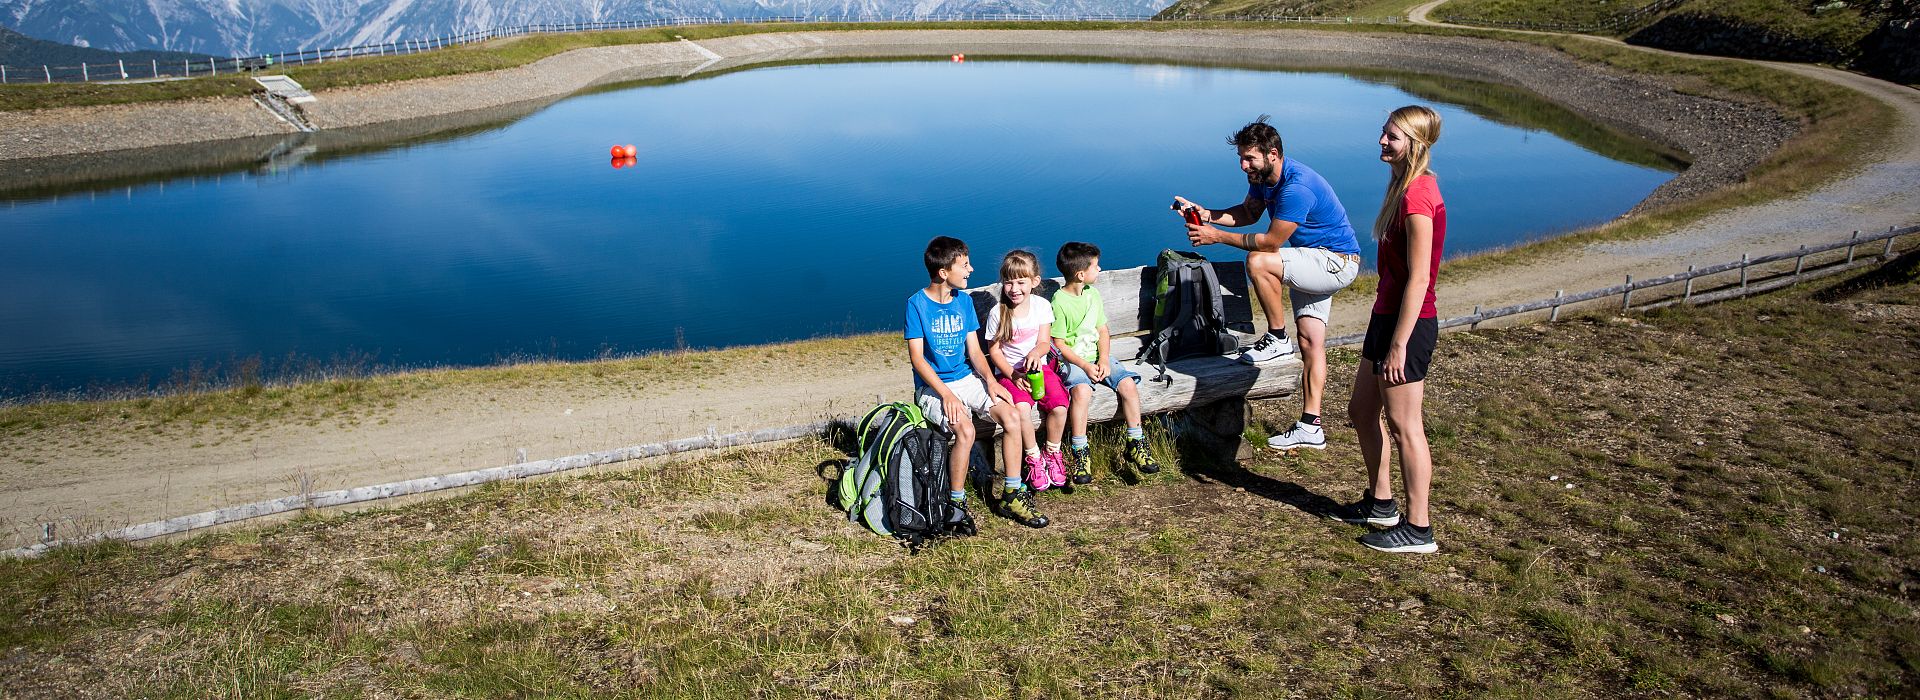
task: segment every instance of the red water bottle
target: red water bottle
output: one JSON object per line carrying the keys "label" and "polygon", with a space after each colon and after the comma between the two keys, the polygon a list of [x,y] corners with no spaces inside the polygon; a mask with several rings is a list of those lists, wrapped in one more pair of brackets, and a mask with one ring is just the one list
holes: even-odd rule
{"label": "red water bottle", "polygon": [[1199,208],[1196,206],[1190,206],[1181,210],[1187,223],[1197,226],[1204,225],[1198,212]]}

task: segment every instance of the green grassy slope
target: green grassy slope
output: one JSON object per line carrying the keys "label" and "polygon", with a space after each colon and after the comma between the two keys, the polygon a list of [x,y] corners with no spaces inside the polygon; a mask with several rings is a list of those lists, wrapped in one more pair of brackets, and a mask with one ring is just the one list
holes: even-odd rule
{"label": "green grassy slope", "polygon": [[[1920,359],[1920,256],[1845,283],[1724,305],[1445,336],[1427,389],[1440,555],[1389,557],[1356,544],[1363,528],[1328,521],[1323,510],[1360,490],[1360,458],[1351,429],[1335,418],[1327,451],[1223,465],[1191,457],[1147,478],[1109,463],[1114,432],[1096,433],[1098,487],[1040,497],[1055,525],[1036,532],[981,512],[982,534],[909,557],[823,504],[820,476],[847,455],[819,441],[678,464],[484,488],[465,496],[144,546],[102,545],[0,564],[0,687],[24,697],[362,697],[775,698],[828,697],[1088,698],[1388,697],[1906,697],[1920,689],[1920,584],[1920,398],[1897,379]],[[1295,403],[1257,406],[1253,437],[1292,419]],[[1357,357],[1335,352],[1328,396],[1344,398]]]}

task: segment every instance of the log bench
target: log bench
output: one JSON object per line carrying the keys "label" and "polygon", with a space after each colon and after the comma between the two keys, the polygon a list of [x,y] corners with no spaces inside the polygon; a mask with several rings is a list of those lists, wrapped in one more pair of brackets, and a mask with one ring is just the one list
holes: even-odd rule
{"label": "log bench", "polygon": [[[1154,365],[1135,358],[1152,327],[1157,266],[1103,271],[1096,285],[1102,295],[1111,336],[1111,355],[1141,377],[1140,390],[1143,416],[1184,410],[1189,424],[1203,429],[1217,448],[1239,460],[1251,456],[1251,448],[1242,438],[1247,414],[1247,400],[1285,396],[1295,391],[1302,367],[1297,355],[1257,366],[1242,364],[1229,355],[1186,358],[1168,364],[1166,380],[1156,381],[1159,371]],[[1246,346],[1265,328],[1256,328],[1245,263],[1237,261],[1209,261],[1221,285],[1228,325]],[[1113,391],[1096,390],[1088,419],[1094,424],[1118,417],[1117,397]],[[968,289],[983,327],[993,307],[999,301],[999,283]],[[1047,278],[1038,293],[1049,301],[1063,284],[1063,278]],[[980,435],[993,434],[987,425],[982,425]],[[997,460],[998,450],[989,453]]]}

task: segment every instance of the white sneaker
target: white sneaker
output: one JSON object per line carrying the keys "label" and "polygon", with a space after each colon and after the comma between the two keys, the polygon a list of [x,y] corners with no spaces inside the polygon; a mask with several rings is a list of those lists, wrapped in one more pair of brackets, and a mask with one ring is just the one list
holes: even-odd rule
{"label": "white sneaker", "polygon": [[1267,442],[1269,447],[1278,450],[1289,450],[1301,448],[1314,449],[1324,449],[1326,445],[1325,433],[1321,427],[1308,425],[1297,421],[1295,425],[1286,432],[1270,437]]}
{"label": "white sneaker", "polygon": [[1290,338],[1283,336],[1275,336],[1271,331],[1262,335],[1263,336],[1238,357],[1239,361],[1248,364],[1256,364],[1270,361],[1294,354],[1294,345]]}

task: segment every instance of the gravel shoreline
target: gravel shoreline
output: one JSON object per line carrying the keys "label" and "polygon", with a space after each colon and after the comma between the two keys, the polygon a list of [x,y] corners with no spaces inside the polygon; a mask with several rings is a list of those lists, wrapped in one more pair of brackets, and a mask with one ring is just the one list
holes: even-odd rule
{"label": "gravel shoreline", "polygon": [[1590,120],[1687,154],[1692,165],[1644,199],[1631,213],[1675,202],[1736,182],[1795,133],[1798,124],[1771,109],[1737,101],[1684,94],[1655,79],[1579,62],[1550,49],[1509,42],[1423,35],[1330,33],[1307,30],[1111,31],[901,30],[756,34],[709,40],[580,49],[508,70],[324,91],[303,111],[320,133],[301,135],[247,98],[202,99],[184,102],[0,112],[0,161],[9,164],[0,178],[0,192],[137,177],[193,164],[273,158],[292,138],[321,152],[364,146],[402,134],[422,135],[520,116],[582,90],[623,82],[719,72],[775,62],[872,57],[1051,56],[1223,64],[1253,68],[1398,70],[1498,83],[1534,92]]}

